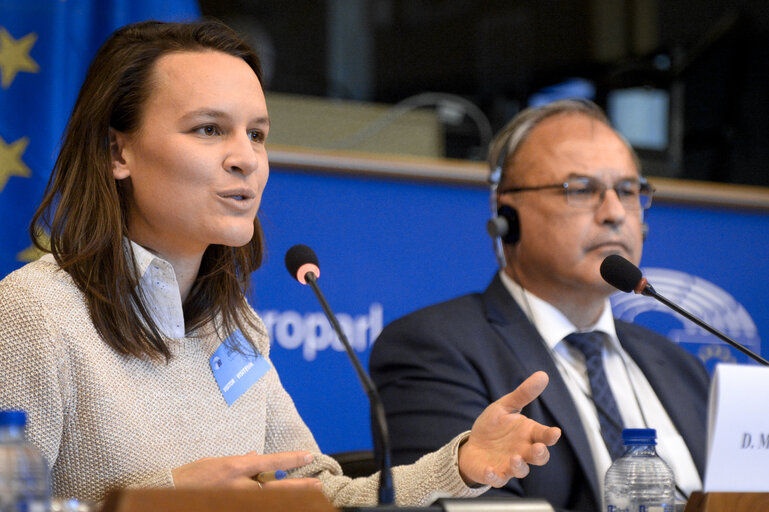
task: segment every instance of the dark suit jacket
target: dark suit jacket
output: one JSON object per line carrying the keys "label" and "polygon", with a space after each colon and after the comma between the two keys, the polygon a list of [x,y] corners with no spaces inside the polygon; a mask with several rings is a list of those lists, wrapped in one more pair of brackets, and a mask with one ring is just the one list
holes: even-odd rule
{"label": "dark suit jacket", "polygon": [[[504,286],[497,275],[483,294],[471,294],[415,312],[388,325],[376,341],[370,358],[370,371],[384,402],[393,450],[393,461],[397,464],[411,463],[423,454],[436,450],[461,432],[470,429],[475,419],[488,404],[513,390],[535,370],[544,370],[550,377],[550,384],[540,397],[522,412],[539,423],[562,428],[562,437],[551,450],[550,462],[542,467],[532,466],[530,475],[520,480],[513,479],[501,491],[509,495],[547,499],[556,509],[594,512],[600,509],[599,487],[587,438],[571,396],[539,334]],[[623,347],[644,373],[679,432],[684,438],[701,476],[704,468],[706,419],[709,377],[704,367],[696,358],[665,338],[639,326],[616,321],[617,335]]]}

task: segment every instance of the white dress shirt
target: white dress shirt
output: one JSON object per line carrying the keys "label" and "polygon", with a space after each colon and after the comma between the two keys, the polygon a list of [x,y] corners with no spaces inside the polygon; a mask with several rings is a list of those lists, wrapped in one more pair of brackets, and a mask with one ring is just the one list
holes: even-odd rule
{"label": "white dress shirt", "polygon": [[[602,313],[595,325],[583,331],[600,331],[607,334],[608,343],[604,344],[603,361],[608,381],[618,406],[625,428],[655,428],[657,433],[657,452],[674,471],[678,486],[688,494],[703,487],[690,452],[642,371],[620,345],[616,331],[610,303],[607,298]],[[584,357],[577,349],[564,342],[564,338],[570,334],[579,331],[558,309],[524,289],[503,272],[499,272],[502,281],[525,314],[538,331],[554,360],[555,364],[571,395],[576,406],[590,446],[602,495],[604,475],[611,464],[611,459],[602,437],[596,408],[591,398],[590,387]],[[564,431],[570,427],[563,425]]]}
{"label": "white dress shirt", "polygon": [[144,303],[158,328],[163,335],[170,338],[185,338],[185,323],[179,286],[175,276],[174,268],[170,263],[155,255],[148,250],[130,240],[130,248],[132,249],[140,278],[139,292],[148,295]]}

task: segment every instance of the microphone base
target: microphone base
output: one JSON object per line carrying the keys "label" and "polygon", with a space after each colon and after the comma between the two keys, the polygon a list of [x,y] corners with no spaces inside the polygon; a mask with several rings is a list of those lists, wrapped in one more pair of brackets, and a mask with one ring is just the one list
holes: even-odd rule
{"label": "microphone base", "polygon": [[376,505],[378,506],[358,507],[340,507],[339,509],[344,512],[444,512],[444,508],[438,505],[432,505],[425,507],[401,507],[394,505]]}

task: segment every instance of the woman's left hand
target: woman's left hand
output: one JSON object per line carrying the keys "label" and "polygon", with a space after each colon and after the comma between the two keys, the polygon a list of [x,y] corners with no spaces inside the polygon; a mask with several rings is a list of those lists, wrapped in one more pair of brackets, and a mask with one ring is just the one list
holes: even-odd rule
{"label": "woman's left hand", "polygon": [[520,414],[521,409],[538,397],[545,389],[549,380],[547,374],[541,371],[533,374],[516,389],[488,406],[475,421],[468,439],[459,449],[459,470],[463,479],[468,485],[485,484],[495,487],[503,487],[510,478],[524,478],[529,472],[529,464],[544,465],[549,459],[548,446],[554,445],[561,435],[561,430],[556,427],[546,427]]}

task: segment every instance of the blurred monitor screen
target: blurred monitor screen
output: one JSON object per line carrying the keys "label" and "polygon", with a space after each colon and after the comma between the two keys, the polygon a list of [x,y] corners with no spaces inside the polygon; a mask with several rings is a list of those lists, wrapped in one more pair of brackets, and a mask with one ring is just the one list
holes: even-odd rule
{"label": "blurred monitor screen", "polygon": [[640,88],[633,88],[613,90],[607,95],[607,113],[613,125],[635,148],[662,151],[668,149],[669,135],[669,93],[662,89]]}

